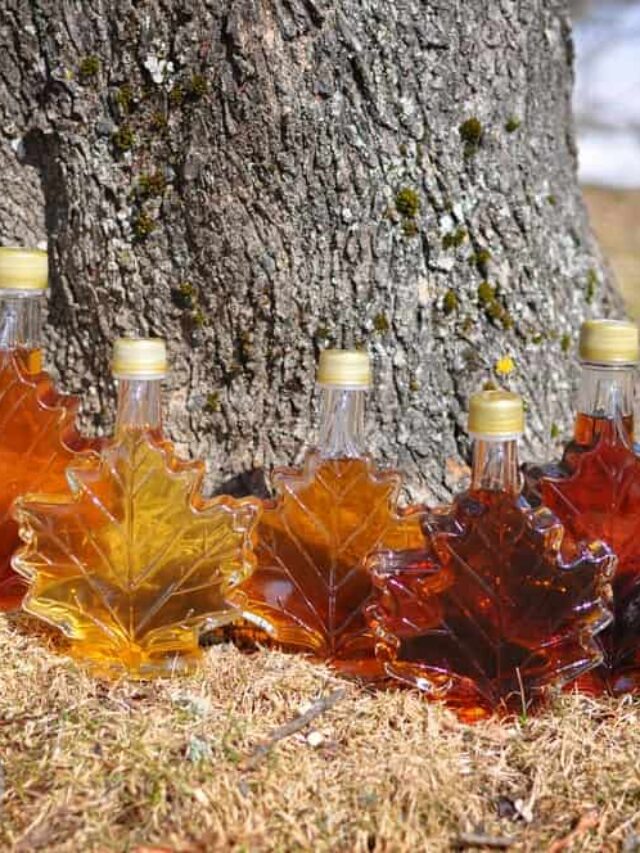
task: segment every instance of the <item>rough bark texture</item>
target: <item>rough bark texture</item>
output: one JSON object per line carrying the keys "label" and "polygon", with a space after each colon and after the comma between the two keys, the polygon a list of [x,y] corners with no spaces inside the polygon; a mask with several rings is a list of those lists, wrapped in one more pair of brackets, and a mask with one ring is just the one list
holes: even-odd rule
{"label": "rough bark texture", "polygon": [[376,359],[377,383],[371,406],[372,452],[406,470],[414,497],[443,498],[454,483],[465,446],[464,417],[469,394],[495,375],[496,360],[510,354],[516,365],[507,382],[524,393],[529,406],[528,453],[549,453],[550,433],[568,426],[572,347],[582,318],[600,313],[608,296],[607,276],[589,231],[577,183],[570,103],[572,50],[566,0],[209,0],[205,2],[72,0],[3,0],[0,62],[0,131],[2,135],[0,237],[3,243],[48,243],[52,266],[48,349],[68,388],[83,393],[88,422],[109,426],[113,389],[107,373],[112,337],[133,331],[168,337],[173,362],[168,397],[168,430],[180,446],[209,459],[212,485],[298,457],[312,434],[314,365],[320,348],[330,344],[367,346]]}

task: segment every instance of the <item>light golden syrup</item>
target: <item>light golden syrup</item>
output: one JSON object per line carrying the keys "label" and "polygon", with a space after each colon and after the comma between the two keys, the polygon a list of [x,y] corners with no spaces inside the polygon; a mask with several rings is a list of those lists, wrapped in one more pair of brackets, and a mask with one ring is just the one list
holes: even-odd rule
{"label": "light golden syrup", "polygon": [[105,677],[124,676],[141,679],[190,671],[200,658],[199,632],[205,620],[212,628],[237,616],[225,599],[230,589],[246,578],[252,567],[251,538],[259,509],[257,502],[220,497],[207,502],[198,494],[204,471],[202,463],[188,463],[176,458],[171,444],[161,439],[159,433],[129,427],[104,445],[100,454],[86,454],[67,470],[71,489],[48,495],[29,495],[17,501],[16,510],[27,544],[18,553],[14,565],[33,581],[23,608],[63,631],[70,640],[70,653],[88,664],[94,673]]}

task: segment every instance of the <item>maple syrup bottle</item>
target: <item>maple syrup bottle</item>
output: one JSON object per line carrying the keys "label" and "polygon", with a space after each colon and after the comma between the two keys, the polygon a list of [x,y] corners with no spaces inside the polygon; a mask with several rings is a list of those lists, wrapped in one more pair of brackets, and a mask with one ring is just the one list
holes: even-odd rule
{"label": "maple syrup bottle", "polygon": [[2,247],[0,251],[0,611],[18,608],[26,589],[24,580],[11,569],[10,559],[19,542],[17,527],[10,514],[11,503],[19,494],[32,490],[61,488],[65,485],[64,470],[78,452],[94,444],[82,438],[74,427],[78,405],[76,399],[58,394],[49,375],[42,370],[42,309],[47,287],[48,269],[46,252],[33,249]]}
{"label": "maple syrup bottle", "polygon": [[471,722],[494,712],[526,713],[540,703],[550,685],[562,685],[600,663],[603,655],[594,637],[612,618],[606,604],[615,557],[604,543],[577,544],[567,536],[553,512],[543,507],[533,510],[521,495],[517,442],[524,429],[523,402],[518,395],[498,390],[477,393],[470,402],[469,431],[474,440],[472,478],[469,490],[457,496],[452,505],[431,510],[424,518],[424,541],[421,549],[380,552],[369,559],[378,599],[367,608],[367,616],[378,639],[377,652],[389,675],[425,692],[429,697],[445,699],[463,720]]}
{"label": "maple syrup bottle", "polygon": [[113,372],[118,381],[118,403],[115,433],[99,453],[87,453],[67,469],[69,488],[55,494],[29,494],[16,501],[15,513],[25,545],[14,557],[14,567],[32,582],[23,606],[30,613],[58,627],[70,640],[71,654],[88,663],[95,674],[106,677],[146,678],[189,672],[200,658],[199,633],[204,627],[215,628],[238,615],[226,602],[227,591],[245,579],[253,568],[252,537],[259,510],[258,502],[248,499],[238,501],[224,496],[205,501],[200,494],[204,464],[180,460],[163,434],[161,419],[161,382],[167,370],[165,343],[158,339],[120,339],[115,343]]}
{"label": "maple syrup bottle", "polygon": [[308,451],[302,469],[279,469],[272,477],[278,498],[266,505],[258,528],[257,569],[240,590],[246,597],[242,615],[256,629],[254,636],[287,649],[306,652],[347,674],[375,678],[382,670],[375,657],[373,637],[364,620],[363,608],[372,594],[372,582],[363,560],[371,550],[381,547],[410,547],[422,541],[418,515],[397,510],[397,502],[401,479],[398,473],[379,470],[366,452],[364,433],[365,398],[371,385],[371,367],[368,355],[362,351],[326,350],[321,353],[317,380],[323,392],[318,448]]}
{"label": "maple syrup bottle", "polygon": [[640,686],[640,465],[633,443],[634,387],[639,356],[638,330],[634,323],[592,319],[582,325],[580,337],[581,378],[574,438],[566,447],[560,464],[529,469],[527,479],[532,493],[549,505],[575,537],[602,538],[612,547],[619,559],[613,583],[615,621],[600,637],[605,655],[604,664],[579,681],[580,688],[591,693],[637,691]]}

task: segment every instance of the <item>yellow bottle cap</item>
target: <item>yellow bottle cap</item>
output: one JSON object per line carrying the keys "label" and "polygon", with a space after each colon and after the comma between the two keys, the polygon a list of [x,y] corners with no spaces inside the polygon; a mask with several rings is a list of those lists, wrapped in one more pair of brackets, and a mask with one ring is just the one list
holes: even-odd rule
{"label": "yellow bottle cap", "polygon": [[501,438],[507,438],[521,435],[524,431],[524,407],[522,398],[517,394],[498,389],[479,392],[472,396],[469,407],[468,430],[470,434]]}
{"label": "yellow bottle cap", "polygon": [[48,283],[48,256],[46,251],[35,249],[29,249],[18,247],[0,247],[0,290],[46,290]]}
{"label": "yellow bottle cap", "polygon": [[325,349],[321,352],[319,362],[317,377],[318,384],[350,388],[370,388],[372,379],[371,363],[369,355],[365,352],[358,350]]}
{"label": "yellow bottle cap", "polygon": [[158,338],[120,338],[115,341],[113,353],[112,373],[115,377],[124,378],[152,379],[164,377],[167,372],[167,356],[165,340]]}
{"label": "yellow bottle cap", "polygon": [[580,332],[579,353],[581,361],[594,362],[604,364],[615,364],[636,363],[640,358],[640,346],[638,328],[633,322],[599,319],[601,320],[588,320],[583,323]]}

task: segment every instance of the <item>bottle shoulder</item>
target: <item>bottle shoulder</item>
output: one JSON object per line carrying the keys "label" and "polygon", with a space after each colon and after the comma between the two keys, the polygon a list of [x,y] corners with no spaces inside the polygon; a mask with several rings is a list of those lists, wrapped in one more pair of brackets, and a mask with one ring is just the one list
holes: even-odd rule
{"label": "bottle shoulder", "polygon": [[64,487],[64,469],[75,460],[78,455],[102,446],[102,439],[85,436],[77,428],[76,420],[79,404],[78,398],[58,392],[51,375],[40,369],[39,355],[34,359],[34,350],[0,350],[0,463],[8,499],[35,488],[50,489]]}
{"label": "bottle shoulder", "polygon": [[379,466],[369,454],[356,457],[325,457],[317,449],[309,449],[299,466],[276,467],[271,474],[271,482],[275,493],[280,496],[294,493],[298,494],[307,490],[320,488],[346,497],[352,490],[384,488],[388,491],[390,499],[396,497],[400,490],[403,478],[399,471]]}

